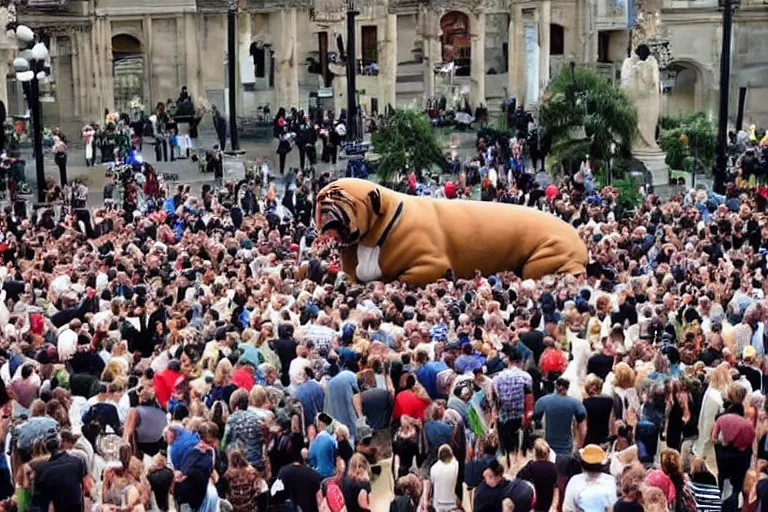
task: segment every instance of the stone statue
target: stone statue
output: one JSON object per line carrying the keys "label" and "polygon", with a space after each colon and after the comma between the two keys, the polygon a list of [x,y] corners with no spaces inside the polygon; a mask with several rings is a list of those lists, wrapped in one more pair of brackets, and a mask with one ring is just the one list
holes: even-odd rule
{"label": "stone statue", "polygon": [[622,87],[626,89],[633,101],[637,109],[638,134],[633,144],[633,151],[640,150],[654,150],[658,149],[655,136],[661,107],[661,87],[658,61],[651,54],[649,47],[640,43],[631,57],[626,58],[622,66],[621,77]]}

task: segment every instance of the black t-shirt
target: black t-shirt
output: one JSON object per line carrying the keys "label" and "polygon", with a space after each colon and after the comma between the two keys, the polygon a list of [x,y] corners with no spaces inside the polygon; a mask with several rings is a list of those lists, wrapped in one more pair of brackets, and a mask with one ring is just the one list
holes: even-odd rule
{"label": "black t-shirt", "polygon": [[558,474],[555,464],[549,461],[542,460],[540,461],[532,461],[520,470],[517,477],[533,483],[536,493],[536,510],[547,511],[550,509],[553,499],[554,491],[556,487]]}
{"label": "black t-shirt", "polygon": [[303,465],[290,464],[279,470],[278,479],[282,481],[285,489],[294,505],[299,508],[304,512],[318,512],[316,495],[320,488],[322,478],[315,470]]}
{"label": "black t-shirt", "polygon": [[723,357],[722,351],[711,347],[706,347],[702,352],[699,358],[706,366],[712,366],[714,362],[718,360],[722,361]]}
{"label": "black t-shirt", "polygon": [[288,385],[288,373],[291,361],[296,358],[296,350],[297,342],[292,339],[278,339],[274,345],[274,349],[280,360],[281,366],[281,375],[284,385]]}
{"label": "black t-shirt", "polygon": [[169,510],[169,495],[174,476],[174,472],[169,468],[165,467],[154,471],[146,475],[154,495],[159,509],[162,510]]}
{"label": "black t-shirt", "polygon": [[364,391],[362,394],[362,406],[363,412],[371,428],[375,430],[381,430],[389,427],[391,418],[392,408],[392,398],[388,391],[380,388],[373,388]]}
{"label": "black t-shirt", "polygon": [[605,380],[607,376],[612,370],[614,362],[614,357],[605,354],[599,353],[589,358],[587,365],[587,374],[591,373],[596,375],[602,379]]}
{"label": "black t-shirt", "polygon": [[45,465],[36,472],[34,490],[32,501],[33,509],[48,510],[51,501],[55,510],[78,512],[83,510],[83,495],[82,482],[87,474],[86,463],[79,457],[71,455],[65,452],[60,452],[53,455]]}
{"label": "black t-shirt", "polygon": [[502,501],[507,498],[511,499],[514,505],[514,510],[530,510],[532,506],[534,494],[533,486],[527,481],[520,479],[508,480],[505,478],[495,487],[489,487],[484,480],[475,491],[473,512],[502,512]]}
{"label": "black t-shirt", "polygon": [[609,434],[609,419],[614,406],[614,402],[612,398],[605,396],[593,396],[584,400],[583,404],[587,412],[587,428],[585,444],[601,444],[607,441]]}
{"label": "black t-shirt", "polygon": [[623,499],[619,499],[614,506],[613,509],[614,512],[644,512],[643,506],[638,503],[634,501],[626,501]]}
{"label": "black t-shirt", "polygon": [[756,493],[759,500],[761,504],[760,512],[768,512],[768,479],[759,480],[756,486]]}
{"label": "black t-shirt", "polygon": [[745,376],[750,383],[754,391],[761,391],[763,382],[763,373],[758,369],[751,366],[745,365],[739,365],[738,368],[740,374]]}
{"label": "black t-shirt", "polygon": [[364,490],[370,495],[371,491],[371,486],[369,481],[361,481],[353,480],[345,476],[342,481],[341,489],[344,497],[347,512],[368,512],[368,509],[361,508],[358,501],[360,492]]}

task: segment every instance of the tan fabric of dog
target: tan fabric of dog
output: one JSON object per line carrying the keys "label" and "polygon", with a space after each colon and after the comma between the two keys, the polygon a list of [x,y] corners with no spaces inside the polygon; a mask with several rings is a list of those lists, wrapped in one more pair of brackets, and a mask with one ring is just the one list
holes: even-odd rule
{"label": "tan fabric of dog", "polygon": [[457,278],[471,278],[477,268],[486,275],[510,269],[525,279],[560,273],[580,274],[586,272],[587,250],[574,228],[557,217],[532,208],[489,202],[446,200],[416,197],[398,193],[368,181],[356,179],[342,179],[332,183],[319,192],[316,202],[315,220],[319,232],[340,231],[342,270],[354,280],[358,279],[358,253],[373,254],[380,244],[378,267],[383,281],[400,280],[411,285],[424,285],[443,278],[450,268]]}

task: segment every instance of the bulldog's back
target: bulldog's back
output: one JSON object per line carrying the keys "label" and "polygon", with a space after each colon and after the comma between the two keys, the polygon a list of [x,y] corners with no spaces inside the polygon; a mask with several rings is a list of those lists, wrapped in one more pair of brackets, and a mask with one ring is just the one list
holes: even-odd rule
{"label": "bulldog's back", "polygon": [[452,258],[455,274],[470,278],[476,268],[486,273],[497,272],[502,269],[514,270],[519,273],[532,254],[540,247],[554,243],[563,245],[563,252],[569,245],[584,246],[574,228],[553,215],[528,207],[489,202],[454,200],[433,200],[439,221],[445,233],[445,250]]}

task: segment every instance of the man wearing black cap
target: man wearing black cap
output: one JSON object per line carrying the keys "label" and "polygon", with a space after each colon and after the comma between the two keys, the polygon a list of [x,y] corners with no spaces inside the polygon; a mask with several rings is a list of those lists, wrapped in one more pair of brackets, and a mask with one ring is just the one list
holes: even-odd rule
{"label": "man wearing black cap", "polygon": [[51,430],[45,437],[46,450],[53,454],[47,463],[37,470],[35,477],[35,482],[31,510],[43,512],[48,510],[52,502],[54,510],[69,511],[79,511],[84,509],[84,498],[89,496],[94,483],[88,473],[86,465],[82,458],[68,453],[60,449],[60,443],[58,433]]}

